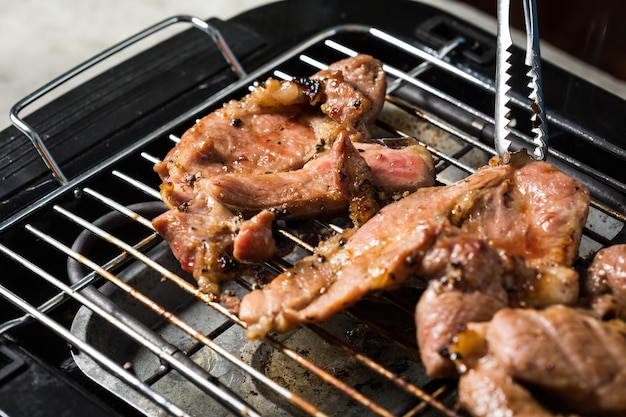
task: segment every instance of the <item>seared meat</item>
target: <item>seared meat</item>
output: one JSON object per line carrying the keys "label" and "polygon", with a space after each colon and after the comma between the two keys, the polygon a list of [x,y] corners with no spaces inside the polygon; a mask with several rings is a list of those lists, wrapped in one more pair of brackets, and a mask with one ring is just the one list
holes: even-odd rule
{"label": "seared meat", "polygon": [[416,274],[430,278],[429,283],[416,308],[416,317],[417,337],[421,358],[428,375],[432,377],[453,377],[457,375],[454,363],[448,359],[446,352],[455,334],[469,322],[489,321],[494,313],[508,305],[508,295],[503,284],[507,279],[506,275],[512,272],[505,270],[505,266],[497,252],[482,240],[457,231],[453,233],[442,234],[421,260]]}
{"label": "seared meat", "polygon": [[[232,101],[202,119],[183,134],[180,141],[154,169],[164,180],[160,191],[168,207],[175,208],[191,200],[198,193],[194,186],[197,180],[229,172],[244,172],[261,173],[269,171],[282,171],[300,168],[317,152],[316,148],[321,144],[332,141],[336,124],[322,115],[309,103],[303,87],[293,82],[285,82],[269,79],[240,101]],[[325,121],[326,131],[312,127],[313,121]]]}
{"label": "seared meat", "polygon": [[368,123],[376,118],[384,100],[386,82],[381,63],[369,56],[357,56],[340,62],[311,78],[283,81],[269,79],[241,100],[230,102],[202,119],[184,133],[180,141],[154,169],[162,177],[161,193],[163,200],[171,210],[156,218],[153,223],[156,229],[169,243],[184,269],[192,272],[203,291],[215,292],[219,281],[230,278],[235,263],[232,257],[235,236],[243,220],[242,213],[232,211],[214,198],[202,184],[214,176],[224,174],[260,174],[268,172],[283,172],[299,169],[334,142],[339,132],[349,132],[350,138],[366,135]]}
{"label": "seared meat", "polygon": [[[586,415],[624,415],[626,411],[626,399],[624,387],[626,382],[626,325],[623,321],[602,322],[591,316],[575,309],[558,305],[543,310],[527,309],[503,309],[496,313],[487,326],[485,338],[489,352],[486,359],[494,362],[494,367],[499,368],[504,375],[528,389],[551,409],[564,413],[574,412]],[[476,395],[472,390],[485,391],[464,381],[465,375],[461,379],[461,402],[472,404],[466,399]],[[485,358],[478,360],[472,358],[465,365],[470,369],[485,362]],[[472,354],[461,350],[457,354],[460,363]],[[498,401],[489,397],[494,394],[484,391],[483,403]],[[475,379],[469,369],[466,375]]]}
{"label": "seared meat", "polygon": [[596,255],[593,262],[588,271],[587,280],[587,292],[595,294],[613,293],[626,301],[626,244],[621,245],[614,245],[600,250]]}
{"label": "seared meat", "polygon": [[500,367],[498,363],[492,360],[486,360],[466,372],[460,379],[458,389],[460,406],[465,410],[469,410],[474,417],[491,417],[496,416],[519,417],[552,417],[556,415],[546,409],[535,399],[530,391],[518,383]]}
{"label": "seared meat", "polygon": [[559,303],[574,304],[579,296],[578,275],[571,267],[576,257],[589,206],[589,194],[583,184],[544,162],[527,163],[525,153],[514,155],[505,179],[487,191],[476,189],[477,199],[464,199],[453,211],[453,222],[460,222],[463,230],[473,233],[510,255],[521,257],[527,266],[536,268],[539,272],[533,279],[525,274],[517,284],[511,302],[515,305],[541,307]]}
{"label": "seared meat", "polygon": [[[207,292],[217,292],[219,281],[232,278],[234,270],[232,255],[234,239],[243,218],[218,202],[209,194],[196,187],[197,182],[215,175],[227,172],[263,172],[267,170],[286,170],[301,167],[307,158],[314,154],[319,143],[331,137],[320,136],[322,122],[313,127],[311,120],[325,120],[318,113],[314,113],[302,86],[294,83],[270,80],[242,100],[229,102],[222,108],[201,119],[195,126],[186,131],[181,140],[155,168],[163,180],[161,187],[162,199],[171,209],[153,220],[153,225],[169,244],[184,270],[192,272],[201,290]],[[328,135],[337,124],[328,119]]]}
{"label": "seared meat", "polygon": [[[261,337],[270,330],[283,331],[299,323],[323,320],[354,303],[369,291],[396,288],[410,276],[417,273],[426,253],[437,241],[437,237],[453,225],[498,248],[498,243],[513,255],[530,257],[534,266],[549,271],[555,268],[569,269],[573,260],[571,247],[577,248],[588,209],[588,194],[583,185],[544,162],[521,160],[519,155],[512,164],[485,167],[462,181],[449,186],[422,188],[401,200],[385,207],[349,237],[343,246],[334,248],[329,257],[312,255],[296,265],[293,270],[279,276],[265,288],[253,292],[242,299],[240,317],[248,323],[248,336]],[[558,291],[539,285],[544,273],[539,268],[529,283],[529,274],[522,274],[521,280],[511,284],[519,302],[525,302],[529,291],[543,303],[572,302],[577,298],[577,273],[566,274],[567,283],[558,282]],[[545,183],[550,183],[542,194],[537,190]],[[548,238],[552,246],[544,246],[543,237]],[[315,283],[308,289],[307,280]],[[297,298],[297,303],[292,303],[291,297]],[[297,274],[298,280],[290,279]],[[513,247],[514,239],[519,245]]]}
{"label": "seared meat", "polygon": [[238,232],[234,242],[233,255],[238,261],[252,263],[257,263],[266,261],[272,258],[278,251],[273,235],[272,226],[275,217],[274,213],[268,210],[263,210],[252,218],[243,222]]}
{"label": "seared meat", "polygon": [[521,382],[531,385],[557,399],[566,400],[564,406],[570,410],[585,413],[626,413],[626,399],[624,387],[626,382],[626,325],[621,321],[602,322],[585,314],[564,306],[554,306],[542,311],[530,310],[503,310],[495,315],[488,332],[488,339],[491,350],[508,373]]}
{"label": "seared meat", "polygon": [[597,253],[592,263],[587,272],[583,277],[583,298],[580,305],[590,308],[599,318],[607,319],[612,318],[620,318],[626,321],[626,245],[622,244],[608,247],[601,250]]}
{"label": "seared meat", "polygon": [[198,195],[185,206],[184,210],[171,209],[160,215],[153,220],[153,225],[155,229],[168,243],[174,255],[180,262],[184,271],[192,272],[201,290],[208,293],[219,293],[218,283],[224,280],[233,278],[236,268],[231,256],[236,233],[243,219],[209,196]]}
{"label": "seared meat", "polygon": [[[488,321],[497,310],[509,305],[542,307],[560,303],[573,305],[578,301],[578,275],[572,267],[588,208],[588,194],[579,183],[544,163],[529,163],[508,174],[509,178],[494,186],[490,190],[482,189],[483,194],[473,200],[466,198],[459,206],[454,220],[468,236],[463,237],[486,242],[499,250],[499,254],[492,250],[482,249],[478,263],[470,250],[471,246],[465,246],[465,258],[457,261],[458,271],[451,270],[441,278],[430,283],[416,309],[416,322],[421,356],[429,375],[435,377],[452,377],[457,374],[452,363],[443,353],[456,333],[471,321]],[[458,259],[444,252],[442,259]],[[454,285],[441,285],[440,281],[449,282],[453,279]],[[481,266],[472,268],[476,264]]]}
{"label": "seared meat", "polygon": [[[240,305],[239,317],[248,323],[247,336],[251,339],[262,338],[271,330],[283,332],[293,328],[307,319],[314,321],[316,316],[304,318],[300,312],[312,303],[310,301],[327,289],[335,274],[335,266],[327,259],[333,259],[335,254],[343,244],[344,236],[338,235],[323,242],[317,249],[315,255],[304,258],[291,269],[275,278],[262,290],[255,290],[244,296]],[[326,310],[320,313],[327,314]],[[337,310],[341,309],[340,305]]]}
{"label": "seared meat", "polygon": [[[363,118],[370,122],[376,118],[384,100],[386,81],[380,62],[369,56],[359,56],[335,63],[339,67],[353,69],[359,73],[353,76],[336,71],[305,82],[283,81],[269,79],[239,101],[233,100],[214,112],[204,117],[182,135],[181,140],[154,169],[163,180],[162,193],[163,199],[169,207],[177,207],[195,196],[194,185],[198,179],[225,173],[259,173],[291,170],[300,168],[326,144],[332,144],[339,127],[343,129],[356,125],[368,127]],[[336,89],[345,90],[351,102],[346,114],[338,115],[343,110],[336,102],[324,113],[327,97],[334,97]],[[368,69],[373,71],[377,76],[369,80],[360,73]],[[344,76],[352,82],[343,82]],[[354,107],[354,102],[361,102],[359,106]]]}
{"label": "seared meat", "polygon": [[[359,55],[330,65],[335,71],[326,70],[298,82],[269,79],[239,101],[233,100],[200,120],[182,136],[181,140],[154,169],[165,182],[183,186],[189,183],[191,176],[205,178],[226,172],[252,172],[283,171],[301,167],[324,143],[332,143],[339,125],[345,128],[358,124],[365,127],[377,117],[384,102],[386,79],[380,62],[367,55]],[[345,100],[351,102],[345,110],[335,103],[324,112],[324,106],[329,100],[338,101],[336,89],[347,90]],[[343,111],[349,113],[339,118],[338,113]],[[167,204],[170,200],[166,192],[164,198]]]}
{"label": "seared meat", "polygon": [[[432,155],[422,146],[417,144],[398,149],[392,149],[382,145],[367,143],[353,143],[345,132],[341,132],[333,145],[332,152],[311,160],[301,169],[293,171],[256,174],[225,174],[198,181],[197,187],[203,189],[231,209],[243,212],[256,212],[262,209],[270,209],[282,218],[294,218],[316,216],[333,216],[345,214],[351,201],[358,206],[350,211],[361,215],[366,212],[373,212],[363,207],[363,201],[373,199],[372,205],[391,199],[394,195],[434,184]],[[364,223],[363,219],[355,219],[357,224]]]}
{"label": "seared meat", "polygon": [[[352,124],[367,137],[369,133],[364,127],[374,122],[382,109],[386,92],[386,75],[380,62],[366,55],[357,55],[357,56],[332,63],[327,70],[321,71],[313,75],[311,79],[321,81],[324,85],[324,93],[325,97],[321,106],[323,112],[341,124],[347,121],[356,121]],[[362,101],[361,94],[367,99]]]}
{"label": "seared meat", "polygon": [[556,288],[560,287],[559,280],[564,279],[568,282],[576,281],[576,276],[570,268],[576,258],[583,227],[588,213],[589,201],[588,192],[584,185],[546,163],[525,163],[518,154],[511,163],[524,165],[507,174],[508,178],[471,206],[468,210],[461,205],[463,229],[474,232],[490,242],[492,246],[505,250],[509,254],[522,257],[529,266],[538,268],[544,276],[534,285],[539,294],[530,291],[526,298],[535,306],[550,305],[558,302],[570,303],[578,297],[577,288],[566,288],[566,293],[552,293],[553,288],[547,287],[542,281],[557,280]]}

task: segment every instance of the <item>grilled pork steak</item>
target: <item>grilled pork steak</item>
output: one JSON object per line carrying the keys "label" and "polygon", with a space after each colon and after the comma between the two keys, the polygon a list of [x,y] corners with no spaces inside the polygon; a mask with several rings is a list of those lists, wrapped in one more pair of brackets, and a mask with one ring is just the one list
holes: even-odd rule
{"label": "grilled pork steak", "polygon": [[[486,166],[463,180],[449,186],[422,188],[401,200],[385,207],[371,219],[336,245],[305,258],[290,271],[280,275],[263,289],[254,291],[244,297],[241,304],[240,317],[248,323],[248,336],[254,338],[263,337],[269,330],[284,331],[300,323],[324,320],[359,300],[367,291],[397,288],[410,276],[418,273],[427,254],[435,245],[439,236],[453,226],[514,256],[529,257],[528,264],[537,270],[531,277],[525,273],[511,285],[519,304],[538,303],[548,305],[558,302],[573,303],[578,297],[577,274],[570,268],[574,251],[578,247],[589,204],[588,192],[582,184],[544,162],[530,161],[527,156],[517,155],[512,164]],[[555,274],[554,269],[563,270],[563,274]],[[421,278],[434,278],[426,273]],[[450,329],[450,336],[458,329]],[[544,277],[550,278],[544,286]]]}
{"label": "grilled pork steak", "polygon": [[500,402],[499,409],[493,409],[491,415],[498,413],[515,415],[509,407],[513,402],[505,403],[496,395],[463,380],[467,377],[471,382],[485,373],[484,367],[486,362],[491,362],[492,371],[496,369],[502,373],[501,377],[510,379],[523,386],[556,412],[567,413],[575,412],[584,415],[624,415],[626,411],[626,399],[624,388],[626,381],[626,324],[618,320],[603,322],[582,311],[559,305],[542,310],[528,309],[503,309],[496,313],[490,322],[486,325],[485,340],[488,352],[482,359],[472,358],[472,353],[460,348],[458,353],[459,363],[465,367],[465,373],[461,378],[459,397],[461,402],[465,404],[474,415],[487,415],[478,411],[486,404]]}
{"label": "grilled pork steak", "polygon": [[[325,70],[310,78],[296,81],[280,81],[270,78],[239,101],[233,100],[214,112],[204,117],[183,134],[180,141],[155,168],[163,181],[161,192],[163,199],[171,209],[185,203],[196,194],[194,183],[199,179],[225,173],[259,173],[291,170],[300,168],[326,144],[331,144],[336,136],[338,128],[353,128],[358,125],[366,128],[368,123],[376,118],[384,100],[386,81],[381,63],[366,54],[334,63],[338,70]],[[343,73],[338,68],[355,71],[355,74]],[[369,72],[376,75],[368,78],[362,75]]]}
{"label": "grilled pork steak", "polygon": [[[346,213],[350,207],[354,220],[363,221],[374,213],[388,189],[390,193],[412,191],[419,185],[433,183],[432,162],[429,154],[416,147],[388,151],[377,145],[360,144],[358,152],[350,142],[369,137],[368,126],[377,116],[383,104],[386,87],[385,75],[380,62],[367,55],[360,55],[337,62],[311,77],[285,81],[269,79],[239,101],[234,100],[199,121],[183,135],[180,141],[154,169],[162,177],[161,196],[170,210],[153,220],[154,227],[167,241],[184,269],[193,273],[202,291],[218,293],[218,282],[233,277],[238,261],[264,261],[276,251],[266,216],[245,220],[265,209],[272,209],[273,214],[288,217]],[[397,167],[392,174],[375,174],[390,167]],[[253,238],[258,238],[258,250],[251,250]],[[238,237],[241,228],[245,234]]]}
{"label": "grilled pork steak", "polygon": [[[282,218],[309,217],[313,215],[330,216],[345,214],[350,203],[350,199],[355,197],[365,189],[377,195],[380,200],[386,200],[398,193],[403,193],[434,184],[433,164],[430,154],[423,146],[417,144],[398,149],[394,149],[374,143],[352,143],[348,135],[342,132],[335,141],[331,152],[307,162],[302,169],[284,172],[232,174],[217,175],[198,182],[197,186],[214,196],[217,200],[231,209],[243,212],[257,212],[263,209],[269,209],[276,212]],[[361,160],[360,164],[353,161]]]}
{"label": "grilled pork steak", "polygon": [[307,160],[315,155],[319,146],[332,141],[336,124],[319,112],[310,103],[302,86],[292,82],[284,82],[270,79],[240,101],[232,101],[202,119],[183,134],[180,141],[155,168],[163,181],[161,192],[164,202],[171,208],[177,208],[193,199],[199,193],[194,184],[199,180],[226,173],[261,173],[271,171],[284,171],[301,168]]}

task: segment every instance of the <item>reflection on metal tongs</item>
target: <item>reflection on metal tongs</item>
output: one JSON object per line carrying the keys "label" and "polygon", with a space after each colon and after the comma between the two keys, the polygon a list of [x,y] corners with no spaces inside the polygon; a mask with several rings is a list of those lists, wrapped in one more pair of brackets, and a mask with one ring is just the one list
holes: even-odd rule
{"label": "reflection on metal tongs", "polygon": [[[511,58],[512,40],[510,28],[510,0],[497,0],[497,37],[496,70],[495,121],[495,146],[497,154],[503,163],[508,163],[510,159],[509,149],[511,144],[509,137],[510,111],[511,71]],[[536,0],[523,0],[527,43],[526,48],[525,65],[529,67],[526,74],[529,79],[528,86],[531,90],[528,97],[531,101],[532,144],[534,149],[528,151],[534,158],[544,160],[547,154],[548,146],[547,123],[543,93],[541,70],[539,37],[537,19]]]}

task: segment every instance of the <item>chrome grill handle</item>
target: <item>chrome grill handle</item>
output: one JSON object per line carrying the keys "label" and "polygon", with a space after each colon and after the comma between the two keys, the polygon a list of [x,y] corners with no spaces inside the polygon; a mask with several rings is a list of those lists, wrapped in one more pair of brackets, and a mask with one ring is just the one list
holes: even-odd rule
{"label": "chrome grill handle", "polygon": [[30,94],[15,104],[10,110],[9,117],[14,126],[29,138],[42,159],[60,185],[66,185],[69,181],[45,144],[40,134],[32,126],[18,115],[26,107],[82,73],[132,45],[166,28],[178,23],[187,23],[207,34],[218,48],[222,56],[232,70],[240,79],[244,78],[247,74],[218,29],[214,26],[197,17],[186,15],[176,15],[162,21],[117,44],[77,66]]}

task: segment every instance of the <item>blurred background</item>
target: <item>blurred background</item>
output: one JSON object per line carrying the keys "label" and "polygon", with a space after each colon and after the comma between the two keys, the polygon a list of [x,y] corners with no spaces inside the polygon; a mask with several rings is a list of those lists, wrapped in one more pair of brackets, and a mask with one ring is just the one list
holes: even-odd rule
{"label": "blurred background", "polygon": [[[118,42],[163,19],[176,14],[189,14],[203,18],[214,17],[225,19],[273,0],[109,0],[105,1],[87,0],[24,0],[16,1],[0,0],[0,130],[11,124],[8,115],[11,106],[20,99],[64,72]],[[609,89],[626,91],[621,84],[614,85],[612,80],[626,80],[626,26],[623,19],[626,14],[626,0],[600,0],[594,4],[586,0],[538,0],[541,37],[564,52],[566,56],[576,58],[584,72],[586,65],[602,70],[601,81],[608,81]],[[486,18],[495,14],[496,0],[468,0],[464,1],[429,0],[425,2],[456,11],[471,22],[480,22],[487,30],[495,31],[495,23]],[[522,27],[521,0],[513,0],[512,20],[517,27]],[[545,57],[557,60],[553,51],[542,46]]]}
{"label": "blurred background", "polygon": [[[587,0],[537,0],[539,28],[542,39],[548,42],[574,57],[582,61],[597,67],[622,80],[626,80],[626,26],[625,22],[626,10],[626,0],[602,0],[594,2]],[[511,20],[513,25],[519,28],[523,28],[524,20],[521,6],[522,0],[512,0]],[[496,0],[467,0],[466,2],[491,15],[496,16]]]}

